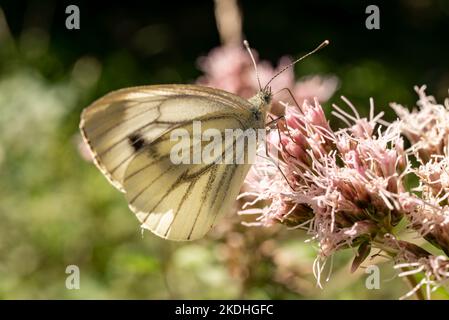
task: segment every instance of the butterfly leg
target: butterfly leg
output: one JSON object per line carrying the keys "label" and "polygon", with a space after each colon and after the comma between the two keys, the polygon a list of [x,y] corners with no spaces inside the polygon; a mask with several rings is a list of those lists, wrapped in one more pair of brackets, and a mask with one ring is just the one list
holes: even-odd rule
{"label": "butterfly leg", "polygon": [[[278,164],[276,160],[271,157],[269,153],[268,142],[266,138],[265,141],[265,149],[266,157],[262,157],[270,160],[274,164],[275,164],[278,169],[281,173],[285,180],[292,190],[294,190],[293,186],[290,183],[283,171]],[[291,156],[285,148],[281,140],[280,131],[279,124],[278,126],[278,121],[282,118],[284,118],[284,116],[279,117],[275,119],[273,119],[269,114],[269,116],[271,120],[267,125],[268,126],[273,123],[275,123],[277,127],[277,131],[279,136],[279,141],[281,145],[282,150],[286,152]]]}
{"label": "butterfly leg", "polygon": [[[281,144],[282,151],[288,154],[289,156],[293,157],[295,156],[291,155],[285,147],[285,146],[282,142],[281,138],[280,131],[281,130],[279,126],[278,121],[282,119],[286,119],[284,115],[274,119],[269,115],[268,116],[270,117],[271,121],[267,123],[268,130],[272,129],[270,128],[272,124],[275,124],[277,129],[279,140],[280,146]],[[286,133],[292,141],[292,138],[290,134],[290,132],[287,127]]]}
{"label": "butterfly leg", "polygon": [[[288,93],[294,102],[294,103],[300,112],[302,113],[302,110],[299,105],[293,94],[289,88],[286,87],[281,89],[280,90],[273,94],[273,96],[283,91],[284,89]],[[277,123],[278,119],[283,118],[285,119],[285,115],[283,115],[269,122],[267,125],[271,124],[273,122]],[[286,152],[289,156],[293,157],[285,148],[285,146],[281,143],[284,152]],[[293,139],[290,133],[290,129],[289,131],[287,127],[286,133],[289,137],[292,141]],[[279,132],[279,127],[277,124],[278,132]],[[279,134],[279,138],[280,140],[280,136]]]}
{"label": "butterfly leg", "polygon": [[283,90],[287,91],[287,92],[292,99],[294,103],[301,112],[302,112],[302,110],[290,89],[286,87],[281,89],[280,90],[273,94],[273,96],[283,91]]}
{"label": "butterfly leg", "polygon": [[256,155],[267,160],[271,161],[277,168],[280,172],[283,177],[289,186],[292,190],[293,191],[295,190],[284,173],[280,167],[275,161],[272,157],[268,156],[264,156],[259,154]]}
{"label": "butterfly leg", "polygon": [[268,116],[270,117],[271,121],[269,121],[266,125],[266,127],[270,127],[270,129],[273,124],[277,124],[278,121],[284,119],[285,119],[285,115],[280,116],[274,119],[269,115]]}

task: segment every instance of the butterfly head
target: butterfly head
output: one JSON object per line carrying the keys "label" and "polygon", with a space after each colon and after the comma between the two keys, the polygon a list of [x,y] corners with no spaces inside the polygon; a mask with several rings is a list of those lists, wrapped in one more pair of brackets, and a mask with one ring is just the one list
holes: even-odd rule
{"label": "butterfly head", "polygon": [[256,120],[259,121],[259,120],[264,118],[264,114],[270,109],[272,98],[272,94],[271,89],[270,87],[266,87],[259,91],[256,95],[249,99],[249,101],[252,105],[253,106],[252,111]]}
{"label": "butterfly head", "polygon": [[272,96],[272,94],[271,87],[267,86],[269,87],[264,87],[258,94],[260,97],[260,99],[265,106],[269,106],[271,103],[273,94]]}
{"label": "butterfly head", "polygon": [[275,79],[285,71],[293,66],[300,61],[324,47],[328,45],[330,41],[326,40],[313,50],[305,55],[299,58],[287,65],[271,77],[271,79],[262,87],[259,76],[256,61],[252,52],[249,45],[248,41],[244,40],[244,45],[248,52],[254,67],[256,73],[256,77],[259,87],[259,92],[253,97],[249,101],[253,106],[252,111],[254,115],[256,121],[260,121],[260,119],[263,119],[265,114],[270,108],[273,94],[272,95],[270,84]]}

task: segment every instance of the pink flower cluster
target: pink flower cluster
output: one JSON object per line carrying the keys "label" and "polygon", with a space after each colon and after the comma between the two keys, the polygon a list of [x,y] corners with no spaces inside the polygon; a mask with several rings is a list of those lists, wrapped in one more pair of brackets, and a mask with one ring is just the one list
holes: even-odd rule
{"label": "pink flower cluster", "polygon": [[[241,213],[259,213],[258,224],[269,225],[277,222],[306,229],[319,245],[320,259],[328,257],[341,248],[353,247],[360,248],[354,260],[353,271],[357,268],[369,254],[371,247],[383,249],[402,265],[409,263],[411,267],[420,266],[416,270],[426,270],[425,279],[420,282],[420,286],[425,284],[429,287],[448,281],[449,249],[449,178],[447,133],[449,129],[449,106],[437,105],[433,98],[425,96],[420,87],[419,110],[409,113],[401,106],[393,105],[402,119],[385,126],[381,125],[381,114],[375,117],[372,100],[369,118],[361,118],[355,107],[346,99],[347,108],[341,108],[335,105],[333,114],[345,122],[348,126],[334,132],[330,127],[317,100],[312,104],[306,101],[299,107],[285,104],[285,121],[276,139],[270,139],[268,148],[278,150],[280,155],[276,161],[262,160],[255,164],[247,180],[250,190],[240,196],[250,198]],[[399,247],[391,239],[394,228],[403,219],[409,220],[409,227],[447,255],[434,256],[419,247],[419,255],[414,253],[416,246],[403,241]],[[406,177],[415,174],[419,180],[419,186],[409,191],[406,186]],[[411,150],[404,150],[403,136],[408,137],[412,145]],[[410,157],[418,159],[420,165],[413,167]],[[250,208],[259,203],[265,203],[261,209]],[[317,275],[322,267],[317,263]]]}
{"label": "pink flower cluster", "polygon": [[[449,280],[449,99],[442,105],[437,103],[433,97],[425,95],[425,87],[416,88],[419,98],[416,109],[412,111],[398,104],[391,105],[400,118],[391,124],[382,120],[383,112],[375,116],[373,100],[371,98],[369,117],[361,117],[356,108],[344,97],[345,108],[334,105],[332,114],[345,123],[346,127],[336,130],[332,129],[320,104],[331,97],[338,85],[337,78],[314,76],[295,83],[293,71],[287,70],[274,82],[273,92],[285,87],[291,89],[298,105],[277,100],[274,112],[284,115],[277,128],[269,131],[267,148],[262,143],[258,154],[270,157],[258,157],[246,179],[240,198],[245,201],[240,214],[256,215],[257,219],[247,225],[269,226],[279,222],[291,228],[302,228],[319,244],[319,255],[313,270],[318,279],[323,268],[323,261],[337,251],[347,247],[357,248],[351,271],[356,270],[370,254],[372,248],[381,249],[394,260],[401,271],[400,276],[409,276],[419,272],[424,273],[424,277],[408,294],[414,294],[425,284],[429,298],[431,291]],[[246,98],[252,97],[259,88],[250,58],[242,46],[224,46],[215,49],[206,57],[200,58],[199,65],[206,75],[199,78],[198,83],[227,90]],[[419,246],[396,238],[396,226],[402,221],[408,221],[408,227],[446,254],[433,255]],[[261,83],[265,83],[291,60],[284,57],[275,69],[267,62],[258,62]],[[420,183],[412,189],[408,180],[414,174]],[[404,150],[404,137],[411,143],[411,149]]]}
{"label": "pink flower cluster", "polygon": [[[374,130],[379,117],[361,118],[353,106],[348,104],[354,115],[350,114],[343,109],[335,106],[337,116],[352,122],[349,127],[334,132],[330,127],[317,100],[312,104],[307,101],[300,107],[285,105],[285,124],[276,146],[280,152],[278,163],[280,170],[271,161],[261,160],[252,168],[256,173],[249,176],[248,183],[254,191],[244,193],[245,196],[257,195],[257,200],[274,199],[264,210],[259,222],[267,225],[277,222],[306,227],[320,245],[321,256],[328,256],[340,248],[354,245],[354,241],[360,243],[375,236],[379,224],[388,229],[392,228],[402,219],[404,212],[398,197],[405,192],[404,178],[410,171],[407,155],[403,147],[403,143],[398,124],[390,126],[384,130]],[[270,184],[266,183],[267,179],[253,179],[265,175],[268,166],[273,168],[269,178]],[[271,184],[276,186],[273,193]],[[281,185],[282,192],[277,191]]]}
{"label": "pink flower cluster", "polygon": [[412,146],[410,151],[419,162],[419,166],[413,169],[414,174],[419,178],[419,186],[413,189],[420,195],[420,200],[407,212],[412,228],[419,232],[425,239],[443,251],[449,256],[449,142],[449,98],[445,99],[445,105],[438,104],[433,96],[426,96],[425,91],[425,86],[415,89],[420,97],[417,103],[418,108],[410,112],[405,108],[397,104],[391,104],[400,118],[401,131],[410,141]]}

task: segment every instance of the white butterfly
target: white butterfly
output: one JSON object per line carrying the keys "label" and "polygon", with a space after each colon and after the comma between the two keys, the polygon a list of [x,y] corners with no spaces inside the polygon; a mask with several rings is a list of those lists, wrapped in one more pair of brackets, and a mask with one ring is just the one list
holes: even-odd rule
{"label": "white butterfly", "polygon": [[[250,166],[249,164],[231,164],[219,163],[197,164],[173,164],[169,156],[174,143],[170,138],[171,131],[181,127],[192,133],[192,121],[201,121],[203,130],[214,128],[222,132],[226,129],[258,129],[265,128],[265,119],[271,103],[272,95],[268,84],[279,74],[277,74],[252,98],[248,100],[222,90],[195,85],[162,85],[135,87],[112,92],[96,101],[84,110],[81,116],[80,129],[83,137],[93,155],[95,164],[107,178],[112,185],[124,193],[130,208],[136,215],[142,227],[151,231],[161,237],[172,240],[193,240],[203,237],[211,228],[219,216],[229,211],[236,198]],[[315,50],[286,67],[284,70],[327,44],[327,40]],[[223,148],[235,148],[235,140]]]}

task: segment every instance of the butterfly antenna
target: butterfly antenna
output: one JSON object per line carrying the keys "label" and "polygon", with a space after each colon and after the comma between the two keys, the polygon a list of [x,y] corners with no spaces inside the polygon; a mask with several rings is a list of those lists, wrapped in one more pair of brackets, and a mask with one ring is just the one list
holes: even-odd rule
{"label": "butterfly antenna", "polygon": [[256,74],[257,82],[258,80],[259,89],[262,90],[262,88],[259,76],[257,65],[254,57],[250,48],[249,44],[250,43],[246,40],[243,41],[245,47],[247,50],[251,58]]}
{"label": "butterfly antenna", "polygon": [[295,64],[311,55],[323,48],[329,44],[329,42],[328,40],[324,40],[320,45],[310,52],[299,58],[283,68],[272,77],[264,87],[265,90],[271,82],[278,76],[291,67],[295,65]]}

